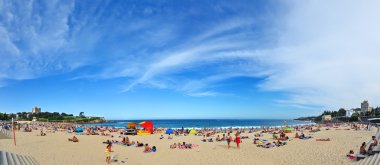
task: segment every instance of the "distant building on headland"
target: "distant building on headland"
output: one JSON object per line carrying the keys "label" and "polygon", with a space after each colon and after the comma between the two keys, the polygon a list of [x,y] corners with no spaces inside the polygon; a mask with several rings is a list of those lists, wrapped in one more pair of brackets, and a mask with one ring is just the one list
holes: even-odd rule
{"label": "distant building on headland", "polygon": [[36,106],[32,108],[32,114],[36,114],[41,113],[41,108]]}
{"label": "distant building on headland", "polygon": [[369,101],[365,100],[361,103],[361,112],[366,113],[367,112],[371,112],[372,111],[372,107],[370,107],[368,102]]}
{"label": "distant building on headland", "polygon": [[323,115],[322,117],[322,121],[331,121],[332,120],[332,116],[330,115]]}

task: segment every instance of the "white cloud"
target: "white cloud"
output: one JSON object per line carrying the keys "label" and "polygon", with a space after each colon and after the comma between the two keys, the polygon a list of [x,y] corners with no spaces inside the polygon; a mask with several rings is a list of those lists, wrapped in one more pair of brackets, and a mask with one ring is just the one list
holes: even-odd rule
{"label": "white cloud", "polygon": [[63,47],[67,44],[68,20],[68,16],[73,9],[73,2],[66,2],[63,4],[58,2],[50,1],[46,4],[46,8],[36,7],[40,4],[45,2],[26,1],[20,2],[6,1],[2,1],[0,7],[0,37],[0,55],[2,59],[0,63],[0,70],[5,75],[0,78],[7,79],[16,79],[20,80],[38,77],[57,69],[57,60],[59,58],[59,49]]}
{"label": "white cloud", "polygon": [[277,27],[284,30],[279,31],[278,46],[266,53],[265,57],[261,59],[273,73],[269,75],[266,82],[260,86],[264,89],[285,92],[289,93],[289,99],[282,100],[291,104],[304,105],[317,105],[332,108],[336,108],[343,107],[347,108],[359,106],[362,100],[367,99],[379,106],[380,94],[380,86],[377,85],[380,80],[378,71],[380,67],[378,63],[380,60],[380,23],[377,16],[380,15],[380,5],[379,1],[367,1],[364,3],[356,1],[316,1],[293,1],[290,5],[290,13],[286,15],[282,23]]}
{"label": "white cloud", "polygon": [[[276,101],[279,103],[306,109],[319,107],[332,108],[346,107],[344,108],[358,107],[362,100],[368,99],[377,105],[380,98],[380,86],[376,84],[380,81],[377,71],[380,67],[377,63],[380,59],[380,22],[376,20],[380,12],[380,4],[376,0],[363,3],[355,1],[347,1],[343,4],[339,1],[292,1],[287,4],[288,10],[275,21],[269,29],[276,33],[276,37],[270,36],[261,37],[266,41],[277,43],[268,49],[261,49],[244,42],[255,42],[255,37],[244,38],[235,31],[241,34],[252,34],[249,30],[240,30],[255,24],[237,20],[227,21],[186,42],[186,46],[179,49],[165,51],[165,57],[152,62],[135,82],[126,89],[129,90],[138,84],[148,84],[153,81],[160,82],[160,87],[171,88],[195,96],[209,96],[214,95],[213,87],[220,82],[235,77],[266,77],[265,82],[258,85],[262,90],[284,92],[287,97]],[[200,66],[212,66],[211,73],[193,78],[175,78],[167,80],[163,78],[192,68],[199,69]],[[244,64],[235,63],[231,65],[226,65],[224,70],[217,67],[225,62],[233,62],[240,59]],[[222,77],[211,82],[211,77]],[[218,41],[213,43],[208,41]]]}
{"label": "white cloud", "polygon": [[187,95],[195,97],[205,97],[216,96],[220,95],[220,94],[216,92],[206,91],[205,92],[193,93],[187,93]]}
{"label": "white cloud", "polygon": [[[191,38],[176,46],[172,49],[166,50],[156,55],[156,56],[161,57],[153,60],[137,79],[128,86],[124,91],[128,91],[132,89],[137,85],[142,84],[157,84],[157,77],[173,76],[172,75],[186,70],[190,68],[198,69],[203,66],[211,65],[215,68],[211,69],[216,72],[212,74],[207,74],[200,77],[202,79],[210,79],[207,77],[213,77],[223,75],[227,79],[233,76],[225,76],[230,74],[225,74],[226,70],[216,71],[221,62],[228,61],[232,61],[236,59],[242,59],[246,60],[253,59],[255,53],[251,50],[244,50],[248,46],[253,44],[252,40],[254,36],[251,36],[251,31],[239,31],[238,29],[254,25],[250,22],[239,19],[230,19],[230,20],[220,23],[199,35]],[[213,83],[204,83],[203,88],[185,83],[193,80],[189,78],[183,81],[175,80],[178,83],[173,83],[174,81],[161,82],[160,84],[169,83],[171,87],[182,92],[189,93],[194,93],[188,95],[196,96],[200,96],[199,93],[206,97],[205,93],[215,95],[216,92],[204,92],[201,90],[206,90]],[[245,70],[245,68],[236,66],[234,72]],[[237,73],[244,76],[252,75],[250,72],[249,74]],[[153,80],[156,83],[152,83]]]}
{"label": "white cloud", "polygon": [[[191,96],[218,96],[223,94],[216,89],[221,82],[235,77],[257,77],[266,78],[264,83],[258,85],[262,90],[284,92],[289,97],[277,101],[278,103],[301,107],[325,106],[334,108],[341,107],[356,107],[364,98],[377,103],[380,98],[379,73],[380,67],[377,63],[380,59],[380,23],[377,18],[380,14],[380,1],[357,2],[352,0],[344,1],[291,1],[286,4],[287,9],[272,13],[278,15],[276,20],[256,20],[245,13],[243,18],[238,14],[229,19],[216,19],[201,25],[199,29],[192,31],[191,35],[181,35],[181,29],[190,29],[182,27],[183,20],[171,15],[167,22],[154,8],[145,11],[144,18],[134,18],[134,14],[144,14],[144,10],[129,10],[130,15],[124,15],[117,9],[110,15],[102,3],[87,7],[73,15],[77,2],[64,3],[59,1],[47,1],[44,9],[36,7],[41,2],[31,1],[20,3],[0,0],[0,86],[6,85],[5,79],[21,79],[34,78],[55,72],[62,72],[66,70],[73,70],[82,66],[98,67],[100,70],[92,70],[87,73],[81,73],[73,79],[84,78],[110,78],[123,77],[132,82],[124,88],[126,92],[139,85],[145,85],[178,91]],[[102,42],[116,42],[107,44],[112,46],[102,48]],[[187,72],[195,72],[186,77],[180,75]],[[271,19],[276,17],[271,15]]]}

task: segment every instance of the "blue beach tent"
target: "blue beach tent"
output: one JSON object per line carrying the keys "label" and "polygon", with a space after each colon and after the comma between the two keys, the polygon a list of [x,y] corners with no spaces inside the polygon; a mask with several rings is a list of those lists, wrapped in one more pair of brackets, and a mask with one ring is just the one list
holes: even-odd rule
{"label": "blue beach tent", "polygon": [[171,129],[167,129],[166,132],[166,134],[173,134],[173,130]]}
{"label": "blue beach tent", "polygon": [[75,132],[83,132],[83,128],[76,128]]}

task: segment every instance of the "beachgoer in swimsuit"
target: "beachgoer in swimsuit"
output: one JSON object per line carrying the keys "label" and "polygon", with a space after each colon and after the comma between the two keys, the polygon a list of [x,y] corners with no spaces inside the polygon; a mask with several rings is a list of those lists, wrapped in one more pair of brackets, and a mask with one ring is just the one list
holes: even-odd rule
{"label": "beachgoer in swimsuit", "polygon": [[111,149],[112,144],[108,144],[105,151],[106,155],[106,163],[110,164],[111,156],[110,157],[110,152],[112,152]]}
{"label": "beachgoer in swimsuit", "polygon": [[239,133],[236,133],[235,137],[236,136],[235,140],[237,145],[237,148],[240,149],[241,138],[240,137]]}
{"label": "beachgoer in swimsuit", "polygon": [[227,138],[228,150],[230,147],[230,143],[232,140],[232,136],[231,138],[230,133],[227,134]]}

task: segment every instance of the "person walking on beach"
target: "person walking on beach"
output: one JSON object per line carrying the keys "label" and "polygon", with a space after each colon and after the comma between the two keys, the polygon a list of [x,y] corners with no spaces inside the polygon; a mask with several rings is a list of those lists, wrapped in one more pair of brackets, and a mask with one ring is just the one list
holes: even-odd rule
{"label": "person walking on beach", "polygon": [[226,139],[227,137],[228,150],[230,147],[230,143],[232,140],[232,136],[231,138],[230,133],[228,133]]}
{"label": "person walking on beach", "polygon": [[236,136],[235,141],[237,145],[237,148],[240,149],[240,143],[241,141],[240,134],[238,131],[235,136]]}
{"label": "person walking on beach", "polygon": [[111,158],[110,152],[111,153],[112,152],[111,149],[112,144],[110,142],[107,146],[105,151],[106,155],[106,163],[110,164]]}

